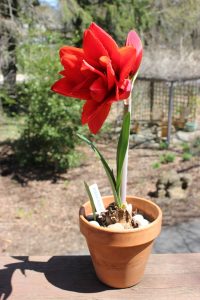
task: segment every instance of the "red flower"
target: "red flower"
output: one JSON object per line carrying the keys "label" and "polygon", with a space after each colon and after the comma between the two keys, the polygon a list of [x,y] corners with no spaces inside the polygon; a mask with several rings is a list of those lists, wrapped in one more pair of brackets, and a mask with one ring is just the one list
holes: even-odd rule
{"label": "red flower", "polygon": [[130,77],[136,73],[139,67],[142,57],[142,44],[137,34],[132,30],[128,35],[125,47],[119,48],[115,41],[101,28],[93,22],[84,33],[83,44],[83,48],[78,48],[66,46],[60,49],[60,59],[64,70],[59,73],[64,76],[52,85],[52,90],[65,96],[73,97],[87,100],[83,107],[82,116],[82,124],[88,124],[90,131],[95,134],[99,131],[109,113],[112,103],[121,100],[128,98],[131,90],[131,82]]}

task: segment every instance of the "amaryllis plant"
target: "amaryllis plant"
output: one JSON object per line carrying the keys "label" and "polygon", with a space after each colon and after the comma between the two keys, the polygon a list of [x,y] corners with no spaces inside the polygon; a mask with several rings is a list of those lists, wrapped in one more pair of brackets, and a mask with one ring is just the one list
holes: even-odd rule
{"label": "amaryllis plant", "polygon": [[[129,31],[125,46],[120,48],[109,34],[105,32],[102,28],[93,23],[85,30],[83,40],[83,48],[78,48],[69,46],[65,46],[60,49],[60,60],[64,69],[59,73],[63,76],[52,87],[53,91],[62,95],[81,99],[86,101],[83,107],[82,114],[82,124],[88,124],[91,133],[97,134],[102,126],[108,115],[112,104],[116,102],[124,100],[125,112],[120,136],[117,148],[117,156],[116,160],[117,164],[116,176],[96,146],[84,136],[78,135],[81,139],[91,146],[100,159],[103,165],[111,185],[115,201],[118,207],[122,207],[123,203],[126,199],[125,196],[121,197],[121,191],[126,187],[127,162],[128,156],[127,154],[130,126],[131,91],[142,59],[142,45],[140,39],[135,31]],[[87,184],[85,183],[91,201],[93,201]],[[120,185],[123,181],[123,186]]]}

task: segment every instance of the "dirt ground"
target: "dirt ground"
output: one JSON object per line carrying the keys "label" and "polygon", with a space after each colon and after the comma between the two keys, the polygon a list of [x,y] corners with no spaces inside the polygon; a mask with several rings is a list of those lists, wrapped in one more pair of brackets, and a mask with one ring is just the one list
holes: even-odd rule
{"label": "dirt ground", "polygon": [[[107,195],[111,193],[103,168],[91,149],[86,146],[78,148],[84,155],[81,165],[57,177],[49,178],[46,176],[39,180],[39,176],[30,176],[30,174],[20,174],[4,169],[0,178],[0,251],[5,255],[59,255],[84,253],[86,246],[84,239],[79,232],[78,219],[79,206],[86,201],[87,197],[84,187],[83,180],[90,184],[97,182],[102,195]],[[176,154],[175,162],[164,165],[157,169],[152,169],[152,163],[159,160],[160,155],[164,152],[160,150],[144,149],[131,149],[129,155],[129,168],[128,193],[135,195],[149,198],[148,193],[155,190],[155,184],[159,175],[164,171],[173,169],[184,174],[190,174],[192,179],[189,189],[189,193],[187,199],[179,203],[178,208],[178,218],[174,217],[171,223],[185,221],[194,216],[200,216],[200,203],[199,199],[200,193],[198,181],[200,183],[200,165],[199,158],[193,157],[189,162],[182,162],[178,149],[173,150]],[[98,146],[113,167],[115,164],[115,145],[109,141],[103,144]],[[173,216],[173,211],[177,206],[172,204],[169,209],[165,210],[163,222],[167,224],[168,215]],[[3,145],[0,148],[0,160],[4,161],[9,152],[7,146]],[[152,199],[162,206],[166,205],[159,199]]]}

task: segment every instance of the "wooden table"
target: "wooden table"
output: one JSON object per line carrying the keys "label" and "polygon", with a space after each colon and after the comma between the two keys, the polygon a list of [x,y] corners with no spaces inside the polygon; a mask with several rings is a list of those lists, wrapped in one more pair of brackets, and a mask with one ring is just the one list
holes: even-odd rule
{"label": "wooden table", "polygon": [[135,300],[139,299],[150,300],[156,299],[161,300],[165,299],[168,300],[190,300],[200,299],[200,254],[195,253],[191,254],[154,254],[150,257],[143,280],[136,286],[126,289],[112,289],[99,282],[95,275],[92,265],[91,260],[89,256],[40,257],[0,257],[0,299],[27,300],[43,300],[50,299],[54,300],[65,299],[91,299],[96,300],[101,299],[106,300],[110,299],[114,300],[118,299],[122,300],[127,299]]}

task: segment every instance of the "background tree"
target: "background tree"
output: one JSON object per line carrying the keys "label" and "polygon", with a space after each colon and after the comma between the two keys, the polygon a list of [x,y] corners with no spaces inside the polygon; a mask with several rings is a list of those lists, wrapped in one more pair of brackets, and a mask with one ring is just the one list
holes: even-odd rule
{"label": "background tree", "polygon": [[4,87],[8,90],[9,94],[14,94],[17,68],[16,67],[16,36],[17,34],[15,21],[17,17],[18,11],[18,0],[2,0],[0,4],[0,68],[2,72],[4,79]]}
{"label": "background tree", "polygon": [[[83,102],[53,94],[50,90],[50,87],[59,75],[57,75],[61,68],[58,55],[59,49],[62,45],[72,45],[81,46],[83,32],[93,20],[112,35],[119,45],[123,45],[128,31],[133,28],[137,30],[142,38],[145,45],[145,53],[150,53],[149,61],[153,64],[153,55],[158,58],[159,44],[164,50],[173,48],[177,50],[188,47],[192,50],[199,47],[200,35],[199,31],[200,13],[198,9],[199,0],[76,0],[59,0],[56,8],[45,4],[41,4],[36,0],[1,0],[0,5],[0,65],[4,78],[4,85],[14,101],[15,115],[22,118],[22,130],[20,140],[17,144],[16,151],[20,164],[26,166],[33,165],[43,167],[51,166],[54,170],[63,170],[71,165],[70,157],[74,157],[74,151],[76,140],[72,133],[82,130],[79,117]],[[25,75],[26,81],[15,85],[17,71]],[[12,111],[12,105],[6,105],[5,96],[2,102],[6,112]],[[148,52],[148,47],[154,50]],[[181,55],[177,55],[178,60]]]}
{"label": "background tree", "polygon": [[166,48],[179,49],[181,54],[185,49],[191,50],[196,49],[200,47],[200,0],[155,0],[153,6],[153,12],[155,21],[150,31],[151,33],[151,39],[153,44],[165,46]]}
{"label": "background tree", "polygon": [[112,1],[104,0],[78,0],[79,5],[91,15],[93,20],[101,26],[110,33],[119,44],[124,44],[127,32],[131,29],[135,29],[142,35],[149,30],[152,24],[153,20],[153,15],[148,13],[150,9],[151,11],[153,0],[126,0],[122,1],[118,0],[110,0]]}
{"label": "background tree", "polygon": [[7,92],[9,96],[14,99],[16,98],[16,85],[17,63],[17,59],[16,48],[21,36],[21,29],[23,26],[23,22],[24,18],[21,16],[30,16],[33,6],[40,4],[37,0],[32,1],[24,0],[21,1],[17,0],[1,0],[0,5],[0,70],[3,76],[3,87]]}

